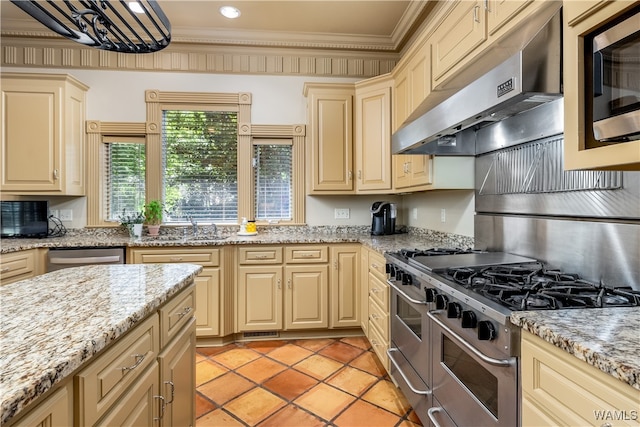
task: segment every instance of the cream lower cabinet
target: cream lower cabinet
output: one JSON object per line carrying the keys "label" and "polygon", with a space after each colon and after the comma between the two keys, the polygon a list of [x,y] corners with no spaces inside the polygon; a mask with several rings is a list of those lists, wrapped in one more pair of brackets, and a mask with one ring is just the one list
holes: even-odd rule
{"label": "cream lower cabinet", "polygon": [[237,306],[236,332],[283,331],[354,327],[360,326],[360,310],[358,306],[359,245],[288,245],[286,246],[254,246],[238,248],[237,298],[236,302]]}
{"label": "cream lower cabinet", "polygon": [[360,278],[359,264],[360,258],[360,245],[344,245],[335,245],[331,246],[331,255],[332,267],[330,289],[331,300],[330,311],[330,322],[329,326],[332,328],[345,327],[360,327],[360,304],[359,306]]}
{"label": "cream lower cabinet", "polygon": [[0,107],[1,126],[0,133],[0,190],[6,194],[53,195],[72,195],[76,196],[85,194],[84,142],[85,138],[85,98],[88,87],[68,75],[29,74],[24,73],[2,73],[2,101]]}
{"label": "cream lower cabinet", "polygon": [[60,426],[73,426],[73,384],[70,382],[59,389],[28,413],[25,417],[21,418],[19,422],[12,425],[19,426],[35,426],[39,427]]}
{"label": "cream lower cabinet", "polygon": [[31,249],[27,250],[9,253],[0,255],[0,285],[4,285],[25,279],[31,278],[44,273],[46,261],[45,259],[47,251],[46,249]]}
{"label": "cream lower cabinet", "polygon": [[528,332],[522,331],[522,361],[521,368],[523,397],[522,408],[522,427],[565,426],[592,426],[597,427],[640,426],[640,391],[618,380],[561,349]]}
{"label": "cream lower cabinet", "polygon": [[386,281],[386,273],[385,268],[386,262],[383,256],[378,253],[373,251],[369,251],[368,258],[367,278],[368,296],[368,320],[367,337],[372,345],[374,351],[386,369],[389,370],[389,364],[388,357],[386,352],[389,347],[390,339],[389,335],[390,323],[389,313],[390,311],[389,287]]}
{"label": "cream lower cabinet", "polygon": [[227,335],[230,331],[232,321],[227,319],[230,315],[226,309],[225,296],[231,298],[231,291],[225,287],[224,272],[223,264],[225,260],[224,253],[224,247],[197,247],[192,248],[178,247],[170,247],[168,248],[130,248],[127,257],[128,263],[138,264],[157,263],[191,263],[203,266],[203,271],[195,278],[196,294],[196,333],[198,337],[214,337]]}

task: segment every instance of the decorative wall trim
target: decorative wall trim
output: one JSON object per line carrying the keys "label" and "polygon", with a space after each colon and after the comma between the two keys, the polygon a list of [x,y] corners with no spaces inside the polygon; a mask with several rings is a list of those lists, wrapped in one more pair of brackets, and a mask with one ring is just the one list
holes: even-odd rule
{"label": "decorative wall trim", "polygon": [[390,72],[399,60],[399,53],[358,51],[320,50],[242,46],[208,46],[200,44],[173,43],[167,48],[156,53],[134,55],[105,51],[84,46],[67,40],[49,39],[28,39],[2,36],[1,67],[88,69],[134,71],[188,72],[220,74],[253,74],[367,78]]}

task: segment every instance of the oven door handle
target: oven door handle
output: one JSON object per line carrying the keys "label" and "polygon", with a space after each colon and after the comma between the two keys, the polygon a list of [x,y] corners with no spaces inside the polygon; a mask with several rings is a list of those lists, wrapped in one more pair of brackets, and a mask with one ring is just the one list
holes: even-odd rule
{"label": "oven door handle", "polygon": [[434,414],[438,412],[442,412],[444,408],[438,407],[431,407],[427,412],[427,414],[431,422],[434,426],[435,427],[441,427],[440,425],[435,418]]}
{"label": "oven door handle", "polygon": [[390,361],[391,361],[394,366],[412,392],[419,395],[428,395],[432,394],[432,390],[422,390],[418,389],[413,386],[408,378],[402,370],[399,365],[393,357],[392,353],[400,351],[396,348],[389,348],[386,352]]}
{"label": "oven door handle", "polygon": [[513,366],[516,362],[516,358],[502,359],[498,359],[485,355],[470,344],[462,337],[452,330],[430,312],[427,312],[428,317],[444,330],[451,335],[461,344],[482,360],[487,363],[495,366],[506,367]]}
{"label": "oven door handle", "polygon": [[425,305],[429,304],[425,301],[423,301],[417,300],[411,297],[406,293],[394,284],[391,281],[387,280],[387,283],[398,293],[406,300],[410,302],[416,304]]}

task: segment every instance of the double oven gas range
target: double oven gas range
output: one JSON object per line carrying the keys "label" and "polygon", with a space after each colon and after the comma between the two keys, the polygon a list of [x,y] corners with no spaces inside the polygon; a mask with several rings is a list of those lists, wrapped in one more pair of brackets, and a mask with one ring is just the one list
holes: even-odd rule
{"label": "double oven gas range", "polygon": [[533,259],[506,253],[455,249],[430,249],[426,250],[405,250],[386,254],[388,279],[391,291],[391,346],[388,351],[392,377],[404,393],[424,425],[445,426],[516,426],[520,424],[518,371],[520,350],[520,329],[510,323],[510,314],[515,310],[541,310],[597,307],[640,306],[640,292],[627,288],[615,289],[583,280],[576,275],[550,269]]}

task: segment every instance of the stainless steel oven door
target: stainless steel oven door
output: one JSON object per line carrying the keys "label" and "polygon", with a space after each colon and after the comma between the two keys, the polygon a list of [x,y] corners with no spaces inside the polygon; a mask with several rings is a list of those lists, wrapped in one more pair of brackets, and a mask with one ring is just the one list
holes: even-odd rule
{"label": "stainless steel oven door", "polygon": [[429,386],[431,379],[429,340],[430,334],[430,322],[427,315],[428,309],[428,303],[408,294],[398,285],[389,280],[391,295],[391,346],[387,353],[390,361],[390,372],[394,381],[400,388],[415,411],[424,423],[428,423],[427,412],[431,405],[431,390]]}
{"label": "stainless steel oven door", "polygon": [[491,357],[481,352],[450,328],[435,313],[429,313],[429,317],[433,320],[432,327],[433,380],[434,400],[439,402],[440,406],[432,408],[431,412],[442,410],[459,426],[497,426],[510,427],[518,425],[518,417],[517,358],[513,357],[502,359]]}

